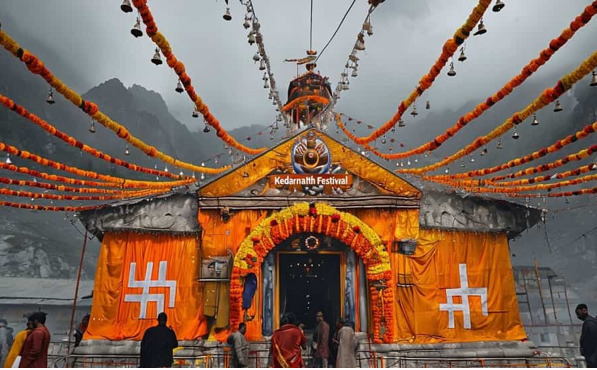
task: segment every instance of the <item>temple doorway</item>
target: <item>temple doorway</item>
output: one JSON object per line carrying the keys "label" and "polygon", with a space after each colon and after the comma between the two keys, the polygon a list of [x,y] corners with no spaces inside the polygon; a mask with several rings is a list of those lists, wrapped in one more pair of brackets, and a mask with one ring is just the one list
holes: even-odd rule
{"label": "temple doorway", "polygon": [[288,312],[292,312],[296,315],[298,322],[303,323],[306,331],[311,331],[317,326],[316,315],[317,311],[323,311],[326,321],[332,326],[342,315],[342,304],[344,293],[344,284],[342,270],[344,259],[343,252],[322,251],[318,252],[288,252],[282,251],[277,253],[279,290],[278,309],[281,316]]}

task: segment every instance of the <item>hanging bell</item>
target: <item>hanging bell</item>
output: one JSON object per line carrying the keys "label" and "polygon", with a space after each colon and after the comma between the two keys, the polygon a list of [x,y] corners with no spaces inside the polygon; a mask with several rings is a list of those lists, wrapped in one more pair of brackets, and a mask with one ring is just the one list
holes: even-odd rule
{"label": "hanging bell", "polygon": [[467,59],[467,57],[464,52],[464,48],[463,46],[460,50],[460,54],[458,58],[458,61],[463,62]]}
{"label": "hanging bell", "polygon": [[517,131],[516,126],[514,128],[514,132],[512,136],[512,138],[516,140],[520,137]]}
{"label": "hanging bell", "polygon": [[268,97],[268,98],[270,101],[273,97],[272,91],[270,90]]}
{"label": "hanging bell", "polygon": [[261,60],[261,58],[258,52],[256,52],[253,57],[254,62],[257,62]]}
{"label": "hanging bell", "polygon": [[450,65],[450,69],[447,73],[448,76],[454,76],[456,75],[456,71],[455,71],[453,62],[452,61]]}
{"label": "hanging bell", "polygon": [[12,164],[12,162],[10,158],[10,154],[8,152],[5,160],[6,165],[7,164]]}
{"label": "hanging bell", "polygon": [[382,144],[386,144],[386,142],[387,142],[385,138],[382,138],[381,141]]}
{"label": "hanging bell", "polygon": [[207,122],[204,127],[203,132],[206,133],[210,132],[210,129],[208,125],[207,126]]}
{"label": "hanging bell", "polygon": [[125,148],[125,155],[128,155],[126,156],[130,155],[130,153],[128,145],[128,143]]}
{"label": "hanging bell", "polygon": [[184,174],[182,170],[179,172],[179,177],[184,177]]}
{"label": "hanging bell", "polygon": [[496,149],[500,150],[503,149],[502,143],[501,140],[498,140],[498,145],[497,143]]}
{"label": "hanging bell", "polygon": [[467,166],[463,163],[465,162],[461,163],[460,167],[463,168],[464,168]]}
{"label": "hanging bell", "polygon": [[249,20],[247,19],[246,18],[243,24],[243,27],[246,29],[250,28],[251,25]]}
{"label": "hanging bell", "polygon": [[399,119],[398,126],[399,127],[404,127],[406,126],[404,121],[401,119]]}
{"label": "hanging bell", "polygon": [[251,46],[252,45],[256,42],[256,38],[254,32],[252,31],[251,30],[248,36],[248,42]]}
{"label": "hanging bell", "polygon": [[364,37],[362,33],[359,33],[357,37],[357,41],[355,44],[354,49],[358,51],[364,51],[365,49]]}
{"label": "hanging bell", "polygon": [[487,154],[488,152],[488,150],[489,149],[485,148],[481,151],[481,154],[479,155],[483,156]]}
{"label": "hanging bell", "polygon": [[356,67],[355,70],[354,68],[351,74],[351,77],[355,78],[359,75],[358,74]]}
{"label": "hanging bell", "polygon": [[169,171],[166,165],[164,168],[164,172],[168,173]]}
{"label": "hanging bell", "polygon": [[199,114],[197,110],[195,110],[197,109],[193,110],[192,115],[193,118],[198,118],[199,116]]}
{"label": "hanging bell", "polygon": [[123,0],[123,1],[120,7],[123,12],[128,13],[133,11],[130,0]]}
{"label": "hanging bell", "polygon": [[137,19],[133,27],[130,32],[131,32],[132,35],[137,38],[142,36],[143,34],[140,23],[140,20],[137,16]]}
{"label": "hanging bell", "polygon": [[493,12],[498,12],[506,5],[500,0],[496,0],[496,2],[492,8]]}
{"label": "hanging bell", "polygon": [[95,121],[92,119],[90,126],[88,130],[91,133],[95,133],[96,131],[95,125]]}
{"label": "hanging bell", "polygon": [[267,74],[265,71],[264,74],[262,78],[263,81],[266,81],[268,79]]}
{"label": "hanging bell", "polygon": [[597,71],[593,70],[595,71],[592,71],[592,79],[590,85],[591,86],[597,86]]}
{"label": "hanging bell", "polygon": [[156,65],[160,65],[163,63],[161,59],[160,52],[158,48],[156,48],[155,51],[154,55],[150,61]]}
{"label": "hanging bell", "polygon": [[477,31],[473,34],[476,35],[481,35],[486,33],[487,31],[485,27],[482,19],[481,19],[478,25]]}
{"label": "hanging bell", "polygon": [[205,180],[205,174],[203,173],[201,173],[200,180]]}
{"label": "hanging bell", "polygon": [[177,85],[175,89],[175,91],[179,93],[183,93],[184,91],[183,85],[182,84],[180,80],[178,80]]}
{"label": "hanging bell", "polygon": [[473,157],[471,157],[470,160],[471,163],[474,163],[475,162],[475,158]]}
{"label": "hanging bell", "polygon": [[535,113],[533,120],[531,124],[532,126],[536,126],[539,125],[539,122]]}
{"label": "hanging bell", "polygon": [[51,87],[48,93],[48,96],[46,100],[47,103],[51,105],[55,103],[54,97],[53,95],[53,91]]}
{"label": "hanging bell", "polygon": [[224,15],[223,14],[223,19],[227,21],[233,20],[232,19],[232,17],[230,13],[230,8],[226,8],[226,11]]}
{"label": "hanging bell", "polygon": [[416,110],[416,105],[413,105],[413,109],[411,113],[412,116],[414,117],[418,115],[417,108]]}
{"label": "hanging bell", "polygon": [[270,88],[269,87],[269,85],[268,80],[265,80],[264,82],[264,86],[262,86],[266,89]]}
{"label": "hanging bell", "polygon": [[447,167],[444,172],[447,174],[449,173],[449,167]]}
{"label": "hanging bell", "polygon": [[262,71],[266,69],[266,64],[264,59],[261,59],[260,62],[259,70]]}
{"label": "hanging bell", "polygon": [[430,107],[430,102],[429,99],[426,103],[426,107],[424,107],[428,110],[429,110],[431,106]]}
{"label": "hanging bell", "polygon": [[559,112],[563,110],[563,108],[558,99],[556,102],[556,104],[554,108],[554,112]]}

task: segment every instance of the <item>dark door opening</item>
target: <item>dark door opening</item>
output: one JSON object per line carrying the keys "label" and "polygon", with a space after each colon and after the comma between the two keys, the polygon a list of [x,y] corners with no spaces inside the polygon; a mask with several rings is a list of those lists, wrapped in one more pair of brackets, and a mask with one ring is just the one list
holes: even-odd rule
{"label": "dark door opening", "polygon": [[337,253],[289,253],[279,252],[279,308],[280,316],[288,312],[293,312],[299,322],[305,324],[305,329],[310,331],[317,326],[316,315],[317,311],[323,311],[326,320],[332,327],[341,314],[341,296],[340,273],[341,255]]}

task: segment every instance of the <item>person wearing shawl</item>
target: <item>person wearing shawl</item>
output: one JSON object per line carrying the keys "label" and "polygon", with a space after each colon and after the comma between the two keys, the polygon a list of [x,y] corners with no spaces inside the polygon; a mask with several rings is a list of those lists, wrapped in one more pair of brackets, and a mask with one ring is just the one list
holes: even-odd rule
{"label": "person wearing shawl", "polygon": [[305,367],[302,355],[302,350],[306,348],[306,337],[296,324],[296,316],[292,313],[287,313],[282,319],[282,326],[275,331],[271,339],[270,356],[274,368],[300,368]]}

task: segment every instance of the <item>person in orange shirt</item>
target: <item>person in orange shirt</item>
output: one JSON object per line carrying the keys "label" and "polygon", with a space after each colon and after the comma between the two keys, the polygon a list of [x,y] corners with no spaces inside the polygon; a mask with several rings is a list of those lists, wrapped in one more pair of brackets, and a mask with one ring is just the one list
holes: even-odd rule
{"label": "person in orange shirt", "polygon": [[273,367],[278,368],[300,368],[305,367],[302,355],[302,350],[306,348],[306,337],[296,324],[296,316],[292,313],[287,313],[282,319],[282,326],[275,331],[271,339],[270,355],[273,361]]}
{"label": "person in orange shirt", "polygon": [[26,329],[18,333],[17,334],[10,350],[3,365],[4,368],[10,368],[13,366],[14,362],[19,355],[22,349],[24,343],[27,337],[31,331],[33,327],[32,323],[29,319],[26,325]]}

